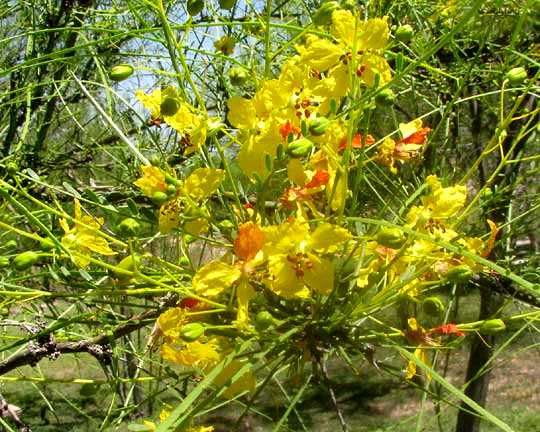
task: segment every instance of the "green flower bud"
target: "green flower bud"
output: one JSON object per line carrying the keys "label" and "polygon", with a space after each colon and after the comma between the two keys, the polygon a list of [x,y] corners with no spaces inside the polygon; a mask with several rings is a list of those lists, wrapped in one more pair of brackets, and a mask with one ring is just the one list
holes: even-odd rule
{"label": "green flower bud", "polygon": [[375,97],[375,101],[378,106],[386,107],[391,106],[394,104],[395,100],[395,95],[393,91],[389,88],[386,88],[378,93]]}
{"label": "green flower bud", "polygon": [[313,23],[318,26],[322,26],[325,25],[330,24],[333,11],[339,8],[339,3],[336,1],[330,1],[322,4],[312,17]]}
{"label": "green flower bud", "polygon": [[172,97],[167,97],[161,102],[160,109],[162,115],[167,116],[174,116],[178,111],[180,107],[180,103],[176,98]]}
{"label": "green flower bud", "polygon": [[40,258],[40,254],[36,252],[32,251],[26,251],[16,256],[13,260],[13,264],[16,270],[22,271],[27,269],[33,266]]}
{"label": "green flower bud", "polygon": [[274,323],[274,318],[271,313],[265,310],[258,312],[255,318],[254,324],[256,329],[260,331],[266,330],[268,328]]}
{"label": "green flower bud", "polygon": [[55,249],[55,243],[49,238],[41,238],[40,241],[40,249],[43,251],[48,251],[53,249],[54,247]]}
{"label": "green flower bud", "polygon": [[237,1],[238,0],[219,0],[219,2],[220,8],[228,10],[232,9],[235,5]]}
{"label": "green flower bud", "polygon": [[161,166],[161,159],[159,155],[157,154],[153,154],[149,159],[150,164],[154,166],[159,167]]}
{"label": "green flower bud", "polygon": [[165,180],[168,185],[181,186],[181,182],[170,174],[166,173],[165,176]]}
{"label": "green flower bud", "polygon": [[[135,271],[136,267],[140,266],[141,260],[139,255],[129,255],[121,260],[116,267],[131,272]],[[121,280],[125,280],[130,278],[131,276],[117,270],[113,270],[116,277]]]}
{"label": "green flower bud", "polygon": [[134,70],[134,69],[131,65],[127,64],[122,64],[120,65],[114,66],[109,72],[109,78],[113,81],[118,82],[122,81],[126,79],[133,74]]}
{"label": "green flower bud", "polygon": [[166,193],[168,197],[172,198],[173,197],[176,195],[177,189],[175,185],[169,184],[167,187]]}
{"label": "green flower bud", "polygon": [[382,228],[377,235],[377,241],[380,245],[394,249],[399,249],[407,240],[406,236],[404,232],[398,228]]}
{"label": "green flower bud", "polygon": [[319,136],[323,135],[326,131],[331,122],[327,118],[323,117],[315,117],[308,122],[309,128],[309,132],[314,136]]}
{"label": "green flower bud", "polygon": [[229,78],[232,85],[237,86],[241,86],[246,83],[247,80],[249,75],[245,68],[241,67],[236,67],[229,70]]}
{"label": "green flower bud", "polygon": [[474,273],[470,267],[466,264],[462,264],[454,267],[449,270],[446,275],[448,281],[454,283],[465,283],[469,282]]}
{"label": "green flower bud", "polygon": [[487,320],[481,325],[479,329],[480,333],[487,335],[490,335],[498,333],[503,331],[507,328],[503,320],[499,319],[490,319],[492,320]]}
{"label": "green flower bud", "polygon": [[12,176],[19,172],[19,165],[14,161],[9,161],[6,165],[5,167],[6,173]]}
{"label": "green flower bud", "polygon": [[197,322],[191,322],[191,323],[184,324],[180,330],[180,336],[184,341],[188,342],[192,342],[198,339],[203,336],[205,331],[205,327],[201,323]]}
{"label": "green flower bud", "polygon": [[16,249],[18,244],[17,245],[17,241],[13,240],[10,240],[5,243],[4,243],[3,247],[6,249],[10,250],[12,249]]}
{"label": "green flower bud", "polygon": [[507,72],[506,77],[508,79],[508,83],[513,86],[522,84],[527,78],[527,71],[522,67],[516,67]]}
{"label": "green flower bud", "polygon": [[190,16],[194,16],[199,14],[204,8],[205,5],[204,0],[188,0],[187,5],[187,10]]}
{"label": "green flower bud", "polygon": [[438,317],[444,312],[445,308],[441,300],[437,297],[428,297],[422,302],[422,306],[425,313],[431,316]]}
{"label": "green flower bud", "polygon": [[4,256],[0,256],[0,268],[4,268],[9,266],[10,262],[10,261],[9,257]]}
{"label": "green flower bud", "polygon": [[137,236],[140,230],[140,225],[138,221],[132,218],[127,218],[118,223],[117,227],[119,234],[123,237],[133,237]]}
{"label": "green flower bud", "polygon": [[395,31],[394,35],[395,39],[401,42],[406,43],[410,41],[414,35],[414,30],[412,26],[408,24],[401,26]]}
{"label": "green flower bud", "polygon": [[186,244],[188,245],[194,243],[196,240],[197,242],[197,237],[194,236],[189,234],[185,234],[183,238]]}
{"label": "green flower bud", "polygon": [[291,157],[296,158],[302,157],[308,155],[312,151],[313,147],[313,142],[306,138],[302,138],[291,142],[288,145],[287,152]]}
{"label": "green flower bud", "polygon": [[158,191],[157,191],[155,192],[154,192],[151,198],[151,199],[154,204],[159,206],[169,199],[166,193]]}

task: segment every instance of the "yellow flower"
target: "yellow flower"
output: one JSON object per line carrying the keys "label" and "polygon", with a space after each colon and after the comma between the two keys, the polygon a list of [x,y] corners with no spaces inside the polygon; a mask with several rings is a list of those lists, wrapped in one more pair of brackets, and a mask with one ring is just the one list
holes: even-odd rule
{"label": "yellow flower", "polygon": [[[437,345],[431,338],[428,332],[418,324],[415,318],[408,318],[408,324],[409,328],[402,333],[410,343],[418,345],[413,354],[416,358],[426,365],[431,367],[431,362],[424,347],[428,346]],[[415,361],[408,361],[407,368],[406,379],[412,379],[416,373],[417,367]],[[428,380],[432,379],[430,374],[427,375]]]}
{"label": "yellow flower", "polygon": [[196,340],[196,341],[183,344],[177,343],[164,344],[161,350],[161,354],[164,359],[186,366],[194,366],[205,370],[214,365],[220,360],[219,345],[215,339],[214,339],[203,342]]}
{"label": "yellow flower", "polygon": [[168,185],[165,178],[165,173],[159,168],[155,166],[151,165],[144,166],[144,165],[140,167],[143,172],[143,176],[134,182],[135,185],[140,188],[145,195],[151,198],[155,192],[159,192],[166,193]]}
{"label": "yellow flower", "polygon": [[442,232],[446,231],[446,227],[444,221],[457,215],[464,207],[467,196],[467,187],[459,185],[448,187],[442,187],[441,183],[436,175],[431,175],[426,178],[425,183],[430,186],[430,191],[428,195],[421,197],[422,206],[412,206],[406,217],[408,227],[415,227],[420,231],[434,233],[436,229]]}
{"label": "yellow flower", "polygon": [[331,34],[337,39],[338,43],[314,36],[307,37],[306,47],[298,47],[301,57],[301,61],[318,72],[327,72],[328,77],[337,76],[341,77],[335,82],[342,85],[342,91],[346,92],[348,88],[349,78],[345,78],[349,73],[349,61],[352,57],[353,46],[357,50],[356,61],[358,68],[355,72],[360,79],[368,86],[373,86],[377,79],[380,85],[391,80],[391,69],[384,57],[378,54],[385,46],[389,38],[389,30],[386,17],[373,19],[364,22],[346,10],[335,10],[332,14]]}
{"label": "yellow flower", "polygon": [[252,286],[251,277],[260,258],[259,252],[263,245],[265,238],[260,228],[252,222],[248,222],[239,227],[237,238],[234,245],[234,253],[240,260],[235,266],[221,261],[212,261],[199,269],[192,280],[192,286],[198,295],[209,297],[215,297],[232,286],[236,286],[236,295],[238,304],[237,323],[242,325],[249,323],[249,302],[255,295],[255,291]]}
{"label": "yellow flower", "polygon": [[62,245],[74,253],[73,259],[76,265],[80,267],[86,267],[91,261],[84,256],[88,256],[93,253],[97,253],[103,255],[115,255],[116,253],[110,248],[106,239],[100,236],[99,229],[104,222],[103,218],[95,218],[82,214],[79,200],[74,197],[74,216],[75,222],[73,228],[70,228],[67,220],[63,218],[60,220],[60,224],[65,233],[61,240]]}
{"label": "yellow flower", "polygon": [[405,124],[401,123],[399,127],[403,138],[397,142],[390,138],[386,138],[383,142],[377,149],[377,153],[375,157],[376,162],[389,167],[391,172],[397,174],[396,160],[403,163],[411,161],[418,161],[421,155],[421,150],[425,142],[427,135],[431,129],[428,127],[423,127],[421,119],[417,119]]}
{"label": "yellow flower", "polygon": [[[168,87],[164,89],[156,89],[149,95],[137,89],[136,97],[144,106],[152,111],[152,123],[159,125],[163,120],[182,135],[182,142],[184,146],[184,154],[190,154],[198,150],[199,147],[203,145],[206,139],[207,129],[206,122],[193,112],[196,110],[190,105],[183,101],[174,87]],[[162,113],[162,102],[167,99],[171,99],[175,100],[177,111],[172,115],[167,115]]]}
{"label": "yellow flower", "polygon": [[[162,234],[166,234],[179,227],[182,221],[181,210],[190,219],[184,226],[185,231],[193,235],[200,235],[208,231],[209,225],[208,220],[196,216],[201,214],[202,201],[208,198],[217,191],[225,176],[225,172],[221,169],[209,168],[197,168],[182,182],[175,180],[176,193],[172,195],[160,206],[158,220],[159,229]],[[134,182],[143,192],[147,196],[153,198],[156,191],[166,195],[169,186],[164,171],[157,167],[151,165],[142,167],[144,176]]]}
{"label": "yellow flower", "polygon": [[266,282],[271,290],[287,299],[294,298],[308,298],[312,292],[327,294],[334,288],[334,265],[330,259],[323,257],[326,254],[335,252],[339,246],[349,240],[351,236],[346,229],[327,223],[320,224],[312,233],[307,225],[297,221],[285,222],[277,226],[264,227],[265,241],[263,252],[264,256],[268,258],[268,275]]}

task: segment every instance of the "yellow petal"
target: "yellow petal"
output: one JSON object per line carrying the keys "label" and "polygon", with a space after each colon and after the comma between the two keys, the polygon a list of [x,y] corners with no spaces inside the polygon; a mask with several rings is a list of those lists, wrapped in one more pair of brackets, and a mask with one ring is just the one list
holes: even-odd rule
{"label": "yellow petal", "polygon": [[134,182],[135,185],[141,189],[146,196],[151,197],[157,191],[165,193],[167,189],[167,183],[165,179],[165,173],[159,168],[152,165],[142,166],[143,176]]}
{"label": "yellow petal", "polygon": [[287,175],[289,180],[293,183],[297,185],[301,186],[305,185],[308,179],[303,167],[302,163],[299,158],[293,158],[288,162],[287,167]]}
{"label": "yellow petal", "polygon": [[320,72],[323,72],[329,69],[336,64],[344,53],[341,47],[327,40],[312,36],[308,38],[305,48],[301,52],[301,61],[310,67]]}
{"label": "yellow petal", "polygon": [[159,210],[158,222],[158,226],[159,230],[162,234],[167,234],[179,226],[180,220],[180,202],[176,199],[172,199],[174,200],[169,200],[162,204]]}
{"label": "yellow petal", "polygon": [[348,46],[352,48],[354,41],[355,29],[356,25],[354,17],[350,11],[342,9],[336,9],[332,14],[331,34],[335,37],[340,40]]}
{"label": "yellow petal", "polygon": [[317,256],[313,254],[308,254],[308,259],[311,263],[308,269],[304,264],[304,282],[313,292],[317,292],[323,294],[328,294],[334,289],[334,267],[331,261],[325,259],[321,259]]}
{"label": "yellow petal", "polygon": [[190,176],[184,182],[185,192],[196,200],[201,200],[210,196],[219,188],[225,176],[225,171],[220,169],[210,168],[198,168],[192,172]]}
{"label": "yellow petal", "polygon": [[188,234],[196,236],[200,236],[207,233],[209,229],[210,225],[206,219],[202,218],[199,218],[189,221],[184,224],[184,231]]}
{"label": "yellow petal", "polygon": [[309,298],[310,294],[310,290],[305,285],[302,277],[298,275],[296,271],[292,269],[292,264],[287,259],[287,255],[281,256],[273,256],[269,261],[269,266],[268,266],[271,278],[266,281],[270,289],[275,293],[287,299],[300,298]]}
{"label": "yellow petal", "polygon": [[323,253],[333,252],[340,245],[351,239],[352,235],[344,228],[328,223],[320,224],[311,235],[309,242],[309,247],[314,250]]}
{"label": "yellow petal", "polygon": [[182,325],[187,322],[187,319],[185,310],[181,308],[172,308],[162,313],[157,320],[157,324],[161,332],[166,338],[174,340],[179,338],[179,332]]}
{"label": "yellow petal", "polygon": [[198,270],[193,279],[192,284],[193,289],[200,295],[208,297],[215,296],[227,289],[240,277],[241,273],[237,268],[221,261],[212,261]]}
{"label": "yellow petal", "polygon": [[153,117],[159,117],[161,113],[160,107],[162,98],[161,91],[160,89],[155,89],[150,95],[145,93],[138,89],[135,94],[136,98],[142,103],[145,108],[151,109]]}
{"label": "yellow petal", "polygon": [[255,297],[255,292],[248,280],[242,280],[238,286],[236,296],[237,294],[238,305],[237,322],[240,324],[246,324],[250,321],[249,316],[249,301]]}
{"label": "yellow petal", "polygon": [[423,125],[423,123],[421,119],[416,119],[408,123],[400,123],[399,126],[400,131],[403,138],[405,138],[422,129]]}
{"label": "yellow petal", "polygon": [[239,129],[254,129],[256,125],[256,119],[255,108],[252,101],[244,98],[236,97],[232,97],[226,102],[229,110],[227,118],[231,125]]}
{"label": "yellow petal", "polygon": [[374,50],[381,50],[385,48],[389,38],[389,30],[387,22],[388,18],[387,15],[386,17],[370,19],[363,24],[360,31],[358,33],[358,39],[357,48],[359,51]]}

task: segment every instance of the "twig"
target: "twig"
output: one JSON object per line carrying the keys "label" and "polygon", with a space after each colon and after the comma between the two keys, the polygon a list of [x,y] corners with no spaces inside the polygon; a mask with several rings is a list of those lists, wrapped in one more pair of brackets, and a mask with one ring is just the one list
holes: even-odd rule
{"label": "twig", "polygon": [[0,376],[18,367],[26,365],[34,365],[44,358],[47,357],[55,359],[61,354],[85,352],[93,356],[101,363],[107,364],[111,362],[112,350],[109,344],[111,340],[115,340],[124,336],[147,325],[149,319],[157,318],[165,309],[176,305],[178,298],[171,297],[162,302],[158,308],[133,316],[128,323],[120,325],[110,332],[101,334],[92,338],[75,341],[56,343],[52,334],[46,335],[42,340],[46,339],[45,343],[31,343],[25,350],[21,351],[4,361],[0,362]]}

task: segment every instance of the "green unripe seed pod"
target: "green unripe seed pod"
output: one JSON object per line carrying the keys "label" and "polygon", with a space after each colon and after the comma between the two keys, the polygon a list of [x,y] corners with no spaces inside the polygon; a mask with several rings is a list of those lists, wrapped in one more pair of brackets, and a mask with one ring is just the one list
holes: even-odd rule
{"label": "green unripe seed pod", "polygon": [[375,97],[375,101],[378,106],[386,107],[391,106],[394,104],[395,100],[395,95],[394,93],[391,89],[387,88],[378,93]]}
{"label": "green unripe seed pod", "polygon": [[237,1],[238,0],[219,0],[219,2],[220,8],[228,10],[232,9],[235,5]]}
{"label": "green unripe seed pod", "polygon": [[479,328],[480,333],[487,335],[490,335],[498,333],[503,331],[506,330],[506,326],[503,320],[499,319],[493,319],[485,321]]}
{"label": "green unripe seed pod", "polygon": [[[129,255],[121,260],[117,265],[118,268],[131,272],[135,271],[136,267],[141,265],[141,260],[139,255]],[[129,279],[131,276],[120,271],[114,270],[113,271],[116,277],[121,280]]]}
{"label": "green unripe seed pod", "polygon": [[175,196],[177,191],[177,187],[171,184],[170,184],[167,186],[167,190],[166,192],[167,196],[171,198]]}
{"label": "green unripe seed pod", "polygon": [[42,238],[40,241],[40,249],[43,251],[48,251],[53,249],[54,247],[55,249],[55,243],[49,238]]}
{"label": "green unripe seed pod", "polygon": [[508,83],[513,86],[522,84],[527,78],[527,71],[522,67],[516,67],[518,68],[514,68],[507,72],[506,77],[508,79]]}
{"label": "green unripe seed pod", "polygon": [[386,247],[394,249],[398,249],[402,247],[405,242],[406,242],[407,238],[404,232],[398,228],[382,228],[377,235],[376,239],[379,244]]}
{"label": "green unripe seed pod", "polygon": [[162,115],[167,116],[174,116],[178,111],[180,107],[180,103],[177,98],[171,97],[167,97],[161,102],[160,109]]}
{"label": "green unripe seed pod", "polygon": [[11,161],[7,163],[5,169],[7,174],[11,175],[12,176],[19,172],[19,166],[16,162],[12,161]]}
{"label": "green unripe seed pod", "polygon": [[339,8],[339,3],[336,1],[330,1],[322,4],[313,16],[312,20],[315,25],[320,26],[330,24],[333,11]]}
{"label": "green unripe seed pod", "polygon": [[187,5],[187,10],[190,16],[194,16],[199,14],[204,8],[205,5],[204,0],[188,0]]}
{"label": "green unripe seed pod", "polygon": [[118,231],[121,236],[126,237],[133,237],[137,236],[140,230],[140,225],[138,221],[132,218],[126,218],[120,222],[117,226]]}
{"label": "green unripe seed pod", "polygon": [[412,26],[408,24],[398,27],[394,34],[395,39],[401,42],[406,43],[410,41],[414,35],[414,30]]}
{"label": "green unripe seed pod", "polygon": [[319,136],[323,135],[326,131],[331,122],[327,118],[323,117],[315,117],[309,121],[308,126],[309,132],[314,136]]}
{"label": "green unripe seed pod", "polygon": [[445,309],[444,305],[438,297],[427,297],[422,303],[423,311],[428,315],[436,317],[441,316]]}
{"label": "green unripe seed pod", "polygon": [[170,174],[166,173],[165,176],[165,180],[168,185],[181,186],[181,182]]}
{"label": "green unripe seed pod", "polygon": [[313,146],[313,142],[306,138],[300,138],[300,139],[293,141],[288,145],[287,152],[291,157],[295,158],[299,158],[307,155],[312,152]]}
{"label": "green unripe seed pod", "polygon": [[465,283],[469,282],[474,273],[470,267],[470,266],[466,264],[462,264],[454,267],[449,270],[446,275],[448,281],[454,283]]}
{"label": "green unripe seed pod", "polygon": [[131,65],[127,64],[122,64],[120,65],[114,66],[109,72],[109,78],[113,81],[118,82],[122,81],[126,79],[133,74],[134,70],[134,69]]}
{"label": "green unripe seed pod", "polygon": [[153,154],[149,159],[150,164],[153,166],[160,167],[161,165],[161,159],[159,155],[155,154]]}
{"label": "green unripe seed pod", "polygon": [[155,192],[154,192],[151,198],[151,199],[154,204],[159,206],[169,199],[166,193],[158,191],[157,191]]}
{"label": "green unripe seed pod", "polygon": [[0,256],[0,268],[4,268],[9,266],[10,265],[10,261],[9,257],[4,256]]}
{"label": "green unripe seed pod", "polygon": [[258,312],[255,318],[254,324],[257,330],[261,331],[265,330],[271,326],[274,322],[274,318],[271,313],[265,310],[263,311]]}
{"label": "green unripe seed pod", "polygon": [[198,238],[189,234],[185,234],[183,238],[185,243],[188,245],[194,243],[197,239]]}
{"label": "green unripe seed pod", "polygon": [[249,76],[248,73],[245,68],[241,67],[236,67],[229,70],[229,77],[230,81],[233,86],[241,86],[245,84]]}
{"label": "green unripe seed pod", "polygon": [[3,244],[4,248],[5,248],[9,250],[14,249],[16,249],[18,244],[17,245],[17,241],[13,240],[10,240]]}
{"label": "green unripe seed pod", "polygon": [[26,251],[16,256],[13,260],[13,264],[16,270],[22,271],[27,269],[33,266],[40,258],[40,254],[36,252],[32,251]]}
{"label": "green unripe seed pod", "polygon": [[180,330],[180,337],[186,342],[192,342],[198,339],[203,336],[205,331],[205,327],[201,323],[197,322],[191,322],[193,323],[188,323],[182,326]]}

